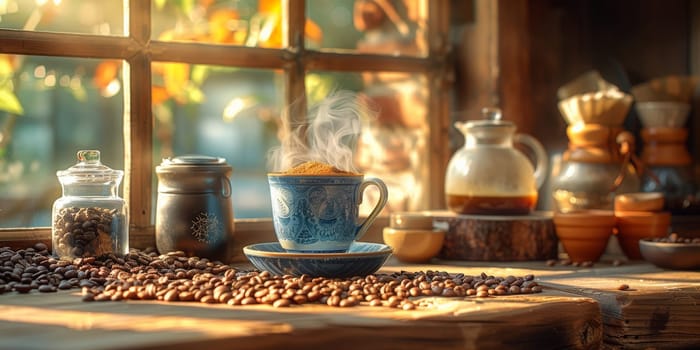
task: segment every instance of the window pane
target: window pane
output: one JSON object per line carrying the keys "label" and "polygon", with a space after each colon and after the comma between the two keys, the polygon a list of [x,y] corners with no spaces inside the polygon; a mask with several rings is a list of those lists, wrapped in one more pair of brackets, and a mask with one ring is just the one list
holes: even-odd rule
{"label": "window pane", "polygon": [[394,55],[425,56],[428,52],[425,44],[426,20],[426,2],[422,0],[306,0],[308,20],[305,27],[307,47],[339,51],[346,50],[351,50],[362,53]]}
{"label": "window pane", "polygon": [[222,157],[234,168],[231,180],[234,216],[238,218],[271,217],[270,197],[267,181],[267,153],[270,148],[279,145],[277,134],[281,122],[280,115],[284,100],[283,75],[279,71],[229,68],[213,66],[155,62],[153,66],[153,111],[155,120],[154,137],[154,169],[164,158],[192,154]]}
{"label": "window pane", "polygon": [[123,99],[120,76],[121,62],[84,59],[74,59],[33,56],[0,55],[0,227],[51,226],[50,214],[52,203],[62,195],[55,171],[65,169],[77,163],[76,152],[81,149],[100,149],[103,163],[114,169],[124,169],[123,144]]}
{"label": "window pane", "polygon": [[0,0],[0,28],[87,34],[124,36],[124,0]]}
{"label": "window pane", "polygon": [[152,2],[153,39],[167,41],[178,41],[201,42],[230,45],[278,48],[282,46],[282,13],[281,0],[262,0],[186,1],[163,0]]}
{"label": "window pane", "polygon": [[[387,207],[387,211],[418,210],[427,209],[428,187],[420,182],[420,178],[427,178],[428,152],[428,138],[429,132],[426,109],[427,103],[427,79],[421,75],[383,72],[377,73],[358,73],[314,72],[307,77],[307,90],[310,105],[319,101],[329,94],[332,89],[340,89],[361,92],[369,98],[371,106],[377,113],[375,118],[364,121],[355,156],[357,166],[367,176],[378,177],[386,183],[390,193]],[[376,202],[372,199],[363,201],[361,208],[362,213],[367,214]],[[369,192],[374,189],[370,186],[366,192],[373,197],[378,194]]]}

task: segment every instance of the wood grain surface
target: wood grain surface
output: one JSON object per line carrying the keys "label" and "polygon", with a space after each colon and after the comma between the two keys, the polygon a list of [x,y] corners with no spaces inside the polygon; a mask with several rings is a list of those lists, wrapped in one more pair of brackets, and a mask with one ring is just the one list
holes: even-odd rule
{"label": "wood grain surface", "polygon": [[[439,349],[528,348],[548,349],[651,348],[700,347],[700,272],[685,272],[662,270],[645,263],[633,263],[617,267],[605,262],[597,263],[593,268],[549,267],[542,262],[501,263],[433,260],[431,264],[413,265],[400,264],[392,258],[381,272],[436,270],[476,275],[482,272],[496,276],[535,274],[537,282],[546,287],[543,293],[482,298],[424,298],[425,306],[411,311],[363,306],[348,308],[336,308],[323,305],[306,305],[287,308],[274,308],[266,305],[244,306],[213,305],[197,303],[172,303],[148,301],[82,302],[78,291],[41,294],[34,292],[25,295],[7,293],[0,296],[0,349],[189,349],[195,347],[205,349],[306,349],[310,348],[365,349]],[[628,291],[617,290],[622,283],[629,285]]]}

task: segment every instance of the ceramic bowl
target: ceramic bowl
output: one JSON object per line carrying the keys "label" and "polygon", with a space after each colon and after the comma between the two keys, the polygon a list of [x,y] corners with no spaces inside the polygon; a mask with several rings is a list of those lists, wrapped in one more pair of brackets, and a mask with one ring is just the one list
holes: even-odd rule
{"label": "ceramic bowl", "polygon": [[631,211],[627,212],[615,211],[616,217],[617,237],[623,252],[630,260],[638,260],[642,259],[639,247],[639,240],[646,238],[663,237],[667,236],[669,229],[671,216],[669,212],[637,212]]}
{"label": "ceramic bowl", "polygon": [[644,128],[661,127],[668,127],[679,128],[684,126],[688,118],[691,107],[690,104],[677,102],[665,101],[654,101],[650,102],[639,102],[635,104],[635,108],[638,113],[639,118]]}
{"label": "ceramic bowl", "polygon": [[660,192],[638,192],[634,193],[630,193],[615,195],[614,204],[615,211],[659,211],[663,210],[664,204],[664,194]]}
{"label": "ceramic bowl", "polygon": [[433,215],[429,212],[395,212],[390,214],[390,227],[397,229],[426,230],[433,230]]}
{"label": "ceramic bowl", "polygon": [[655,242],[649,239],[641,239],[639,242],[639,247],[642,257],[646,260],[661,268],[684,270],[695,270],[700,269],[700,243],[681,243]]}
{"label": "ceramic bowl", "polygon": [[306,275],[314,277],[324,277],[335,278],[363,276],[376,272],[386,261],[392,253],[392,248],[384,244],[361,242],[354,242],[346,253],[289,253],[277,242],[269,242],[250,245],[243,248],[243,252],[252,264],[257,268],[278,275],[290,275],[297,276]]}
{"label": "ceramic bowl", "polygon": [[427,262],[438,254],[442,247],[445,236],[445,230],[433,229],[428,230],[422,229],[398,229],[390,227],[386,227],[383,231],[383,237],[384,243],[393,248],[393,255],[402,262],[419,263]]}
{"label": "ceramic bowl", "polygon": [[581,210],[565,213],[559,213],[555,214],[553,219],[555,226],[557,236],[563,247],[570,259],[575,262],[598,261],[605,251],[609,240],[612,234],[615,223],[615,217],[613,211],[597,210]]}

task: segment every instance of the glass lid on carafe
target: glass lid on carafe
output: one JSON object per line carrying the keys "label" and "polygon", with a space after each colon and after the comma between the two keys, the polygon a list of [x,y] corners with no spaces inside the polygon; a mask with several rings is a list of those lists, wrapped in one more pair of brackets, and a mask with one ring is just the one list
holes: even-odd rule
{"label": "glass lid on carafe", "polygon": [[502,119],[502,111],[498,108],[492,108],[486,107],[481,110],[481,112],[485,119],[472,120],[462,123],[458,123],[463,125],[464,128],[469,129],[480,127],[486,127],[490,128],[497,127],[515,127],[514,123]]}
{"label": "glass lid on carafe", "polygon": [[96,183],[119,182],[123,176],[124,172],[120,170],[115,170],[101,163],[100,156],[100,151],[96,150],[81,150],[77,152],[78,162],[73,166],[65,170],[57,171],[57,176],[62,183]]}
{"label": "glass lid on carafe", "polygon": [[509,142],[516,129],[514,122],[502,120],[502,114],[500,109],[496,108],[482,108],[482,114],[486,119],[473,120],[465,122],[458,122],[454,125],[463,133],[467,140],[467,145],[471,145],[475,143],[484,144],[504,144]]}

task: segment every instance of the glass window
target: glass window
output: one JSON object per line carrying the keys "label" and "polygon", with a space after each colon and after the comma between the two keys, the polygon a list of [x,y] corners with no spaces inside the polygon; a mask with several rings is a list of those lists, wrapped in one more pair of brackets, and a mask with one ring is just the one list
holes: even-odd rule
{"label": "glass window", "polygon": [[282,47],[282,11],[281,0],[234,0],[218,1],[214,0],[204,1],[159,0],[152,3],[152,12],[153,22],[152,39],[166,41],[203,42],[215,44],[277,48]]}
{"label": "glass window", "polygon": [[[445,91],[428,91],[429,83],[447,62],[443,51],[430,58],[426,49],[428,0],[307,0],[302,2],[271,0],[0,0],[0,29],[0,49],[0,228],[49,227],[51,204],[62,195],[55,171],[74,165],[76,152],[81,149],[100,149],[105,165],[128,171],[120,189],[127,192],[133,235],[152,235],[157,183],[155,168],[166,157],[193,154],[223,157],[232,167],[233,210],[236,218],[269,218],[271,210],[267,178],[267,154],[292,127],[281,119],[287,110],[305,98],[309,107],[338,89],[357,91],[376,109],[376,116],[364,120],[355,155],[356,165],[368,176],[380,177],[389,185],[391,194],[387,210],[426,210],[440,197],[423,185],[441,174],[429,165],[439,163],[430,157],[431,136],[426,106],[446,106]],[[443,15],[449,2],[429,3]],[[287,38],[303,37],[305,41],[287,43]],[[430,113],[430,118],[448,118],[439,112]],[[292,121],[304,118],[296,111]],[[143,29],[129,34],[128,28]],[[148,32],[152,40],[140,36]]]}
{"label": "glass window", "polygon": [[[384,180],[391,194],[386,208],[387,212],[426,209],[429,188],[423,186],[420,179],[428,177],[423,174],[428,163],[428,151],[427,146],[429,133],[427,117],[427,85],[425,76],[414,74],[386,72],[345,73],[335,72],[314,72],[307,77],[307,92],[310,104],[316,103],[334,89],[352,90],[360,93],[368,99],[370,108],[374,111],[373,117],[364,120],[355,155],[356,166],[367,176],[376,177]],[[362,202],[361,212],[367,215],[376,201],[372,200]],[[377,195],[370,186],[367,193],[371,197]]]}
{"label": "glass window", "polygon": [[332,1],[318,0],[307,0],[306,47],[338,51],[350,51],[361,53],[392,55],[425,56],[427,52],[425,34],[426,18],[426,1],[386,0],[336,0]]}
{"label": "glass window", "polygon": [[120,0],[0,0],[0,28],[34,31],[61,32],[85,34],[121,36],[125,35],[124,26],[124,2]]}
{"label": "glass window", "polygon": [[283,76],[280,71],[248,69],[214,66],[153,62],[153,112],[155,120],[154,135],[154,168],[165,158],[190,154],[224,157],[233,168],[231,181],[234,216],[238,218],[271,217],[270,197],[267,181],[267,153],[269,149],[279,144],[277,136],[281,121],[280,117],[283,104]]}
{"label": "glass window", "polygon": [[124,169],[123,116],[123,95],[120,73],[121,61],[111,61],[34,56],[0,55],[0,227],[50,226],[50,212],[53,201],[61,195],[60,185],[56,176],[56,171],[76,164],[76,152],[81,149],[101,149],[103,163],[115,169]]}

